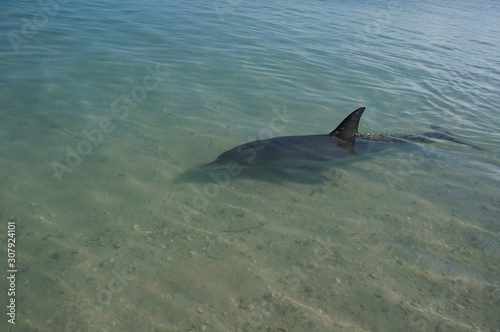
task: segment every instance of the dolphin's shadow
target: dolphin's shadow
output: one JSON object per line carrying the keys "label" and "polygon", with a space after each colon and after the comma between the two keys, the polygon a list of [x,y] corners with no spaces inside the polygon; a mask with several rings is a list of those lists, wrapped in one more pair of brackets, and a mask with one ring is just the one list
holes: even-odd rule
{"label": "dolphin's shadow", "polygon": [[274,184],[283,184],[287,182],[291,183],[306,184],[320,184],[330,180],[318,171],[304,168],[288,168],[284,169],[266,168],[243,168],[239,174],[231,175],[224,170],[210,170],[212,171],[199,170],[195,168],[182,173],[172,180],[173,184],[186,183],[216,183],[224,185],[230,182],[247,179],[263,181]]}

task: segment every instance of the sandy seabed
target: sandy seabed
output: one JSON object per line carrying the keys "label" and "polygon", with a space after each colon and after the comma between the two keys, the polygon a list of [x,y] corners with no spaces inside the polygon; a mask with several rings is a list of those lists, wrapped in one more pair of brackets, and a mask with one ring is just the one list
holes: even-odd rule
{"label": "sandy seabed", "polygon": [[[173,183],[180,170],[168,160],[173,157],[155,143],[141,138],[137,148],[152,150],[158,160],[140,166],[128,163],[120,149],[103,149],[91,155],[60,183],[49,176],[39,177],[36,172],[3,179],[5,192],[2,198],[4,224],[10,220],[16,220],[18,263],[17,290],[17,324],[10,331],[493,331],[499,331],[499,241],[495,195],[485,193],[466,208],[456,203],[468,195],[445,186],[436,190],[432,184],[415,181],[422,175],[415,172],[383,175],[383,161],[354,163],[326,174],[330,181],[320,185],[292,183],[276,184],[249,178],[235,178],[223,186],[208,182]],[[422,173],[427,168],[440,169],[438,160],[428,159],[421,166]]]}

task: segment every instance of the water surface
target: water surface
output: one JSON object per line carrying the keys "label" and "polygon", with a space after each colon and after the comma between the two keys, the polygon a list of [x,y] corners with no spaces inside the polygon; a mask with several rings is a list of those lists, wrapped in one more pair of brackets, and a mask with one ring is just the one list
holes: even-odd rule
{"label": "water surface", "polygon": [[[500,329],[497,314],[499,302],[500,196],[498,89],[500,85],[499,6],[496,1],[393,1],[389,3],[362,1],[217,1],[208,3],[194,0],[181,2],[113,1],[6,2],[1,4],[0,37],[0,132],[2,235],[7,232],[6,221],[16,220],[18,243],[18,329],[42,331],[255,331],[487,331]],[[237,175],[221,182],[175,181],[184,171],[213,160],[217,155],[243,142],[272,136],[330,133],[345,116],[360,106],[367,106],[360,130],[364,133],[414,133],[427,131],[433,123],[486,150],[482,151],[445,141],[430,145],[410,145],[349,161],[324,174],[330,180],[321,185],[290,182],[280,184]]]}

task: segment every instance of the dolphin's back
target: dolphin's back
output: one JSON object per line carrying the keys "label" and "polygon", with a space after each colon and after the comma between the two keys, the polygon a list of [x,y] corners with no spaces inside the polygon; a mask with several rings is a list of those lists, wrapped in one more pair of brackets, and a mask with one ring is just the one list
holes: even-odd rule
{"label": "dolphin's back", "polygon": [[339,159],[343,159],[361,154],[379,151],[391,147],[393,144],[382,141],[374,141],[357,138],[348,143],[329,135],[306,135],[302,136],[288,136],[280,137],[264,140],[259,140],[243,144],[223,153],[212,163],[204,166],[223,164],[234,161],[241,165],[249,165],[259,167],[279,167],[280,165],[289,167],[321,168],[330,166]]}
{"label": "dolphin's back", "polygon": [[[411,135],[362,135],[358,132],[359,122],[365,109],[361,107],[350,114],[331,132],[327,135],[286,136],[254,141],[240,145],[221,154],[214,162],[200,166],[198,170],[203,170],[228,167],[236,165],[268,168],[276,168],[285,171],[290,174],[295,174],[305,169],[327,168],[339,160],[379,151],[407,142],[431,143],[436,139],[445,139],[464,144],[470,145],[459,140],[453,135],[437,127],[433,128],[435,132]],[[478,147],[471,145],[473,147],[479,149]]]}

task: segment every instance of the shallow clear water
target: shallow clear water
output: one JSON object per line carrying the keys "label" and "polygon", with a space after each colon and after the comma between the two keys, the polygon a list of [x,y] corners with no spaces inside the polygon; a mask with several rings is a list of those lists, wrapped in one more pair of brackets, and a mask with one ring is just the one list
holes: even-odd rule
{"label": "shallow clear water", "polygon": [[[499,89],[500,85],[499,4],[495,1],[393,1],[389,3],[362,1],[218,1],[146,2],[17,1],[0,3],[0,139],[2,231],[5,238],[8,220],[17,223],[17,319],[15,328],[2,317],[2,326],[31,331],[254,331],[499,331],[500,182]],[[243,142],[273,136],[329,133],[348,113],[361,106],[367,107],[359,130],[364,133],[419,133],[436,124],[485,151],[443,140],[433,145],[409,145],[346,161],[324,174],[330,181],[318,185],[296,182],[276,183],[238,174],[206,182],[180,178],[187,170],[215,159],[219,154]],[[7,258],[7,245],[3,241],[2,255]]]}

